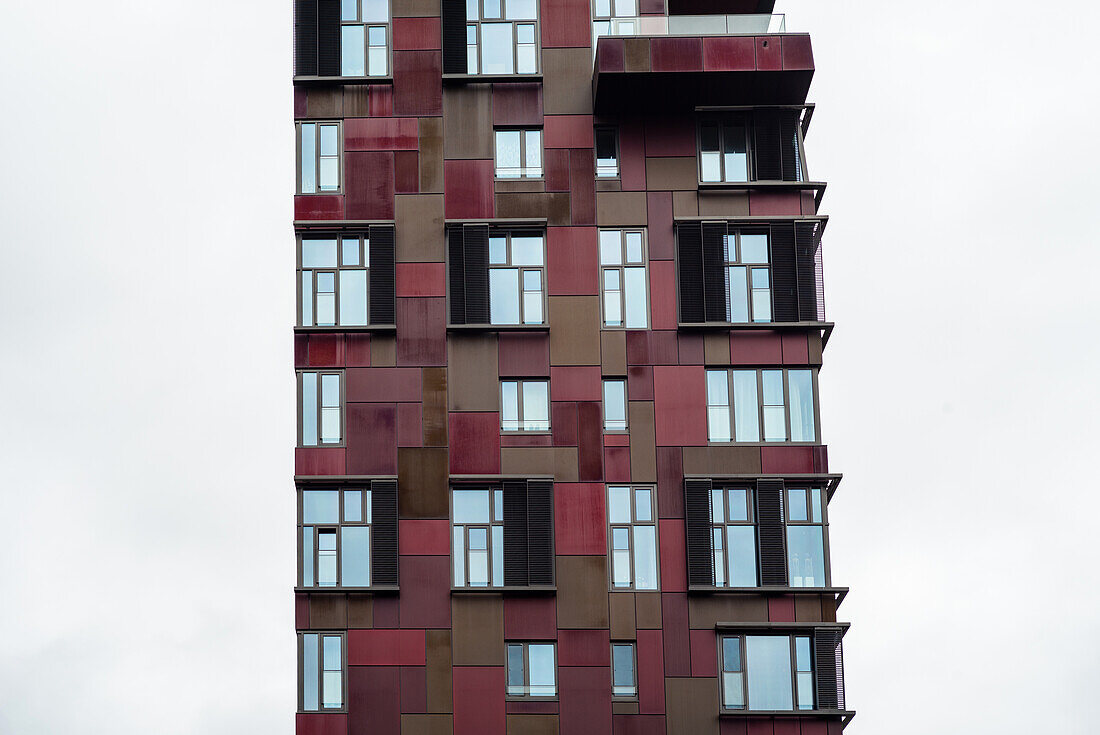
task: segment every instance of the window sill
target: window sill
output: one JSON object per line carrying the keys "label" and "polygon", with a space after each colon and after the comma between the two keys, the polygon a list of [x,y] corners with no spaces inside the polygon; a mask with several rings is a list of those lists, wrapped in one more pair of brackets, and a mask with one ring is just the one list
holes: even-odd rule
{"label": "window sill", "polygon": [[688,585],[688,594],[751,595],[785,595],[790,594],[801,595],[832,595],[838,608],[849,592],[849,587],[772,587],[768,586],[754,587],[721,587],[698,585]]}
{"label": "window sill", "polygon": [[838,717],[843,719],[844,726],[855,716],[855,712],[850,710],[828,709],[769,710],[734,710],[720,709],[719,713],[720,717],[805,717],[809,716],[830,717]]}
{"label": "window sill", "polygon": [[451,594],[485,594],[490,593],[494,594],[505,593],[545,593],[556,594],[557,589],[555,584],[548,586],[512,586],[490,587],[451,587]]}
{"label": "window sill", "polygon": [[520,83],[525,82],[542,82],[543,76],[541,72],[533,74],[499,74],[495,75],[485,74],[464,74],[446,73],[442,75],[443,84],[452,83],[487,83],[516,82]]}
{"label": "window sill", "polygon": [[293,329],[295,334],[356,332],[354,333],[369,332],[396,332],[396,325],[373,325],[351,326],[295,326]]}
{"label": "window sill", "polygon": [[559,702],[559,698],[557,695],[549,696],[542,696],[506,695],[505,702],[511,702],[534,703],[555,703]]}
{"label": "window sill", "polygon": [[450,332],[488,332],[492,331],[501,332],[521,331],[549,333],[550,328],[549,324],[529,325],[503,325],[481,324],[448,324],[446,329]]}
{"label": "window sill", "polygon": [[719,322],[678,322],[678,329],[686,331],[712,331],[761,330],[784,331],[820,331],[822,339],[822,349],[826,346],[835,326],[834,322],[823,321],[773,322],[757,322],[745,323]]}
{"label": "window sill", "polygon": [[346,707],[314,710],[305,710],[299,709],[295,712],[300,715],[318,715],[341,714],[347,714],[348,711]]}
{"label": "window sill", "polygon": [[700,193],[731,191],[746,191],[756,189],[767,189],[779,191],[815,191],[815,205],[819,206],[827,186],[826,182],[812,181],[792,181],[758,180],[745,182],[698,182],[698,188]]}
{"label": "window sill", "polygon": [[[347,445],[344,441],[338,444],[328,444],[306,445],[296,445],[295,449],[346,449]],[[298,368],[302,370],[307,368]]]}
{"label": "window sill", "polygon": [[297,75],[292,77],[293,85],[299,85],[306,86],[310,85],[341,84],[353,85],[374,83],[390,85],[394,84],[392,75],[378,76],[315,76]]}
{"label": "window sill", "polygon": [[310,587],[294,586],[294,593],[320,593],[324,594],[333,593],[395,593],[399,592],[399,586],[395,585],[377,585],[379,586],[357,587],[340,586],[334,587]]}
{"label": "window sill", "polygon": [[552,435],[552,431],[548,429],[546,430],[509,430],[501,429],[499,433],[502,436],[547,436]]}
{"label": "window sill", "polygon": [[815,447],[822,447],[827,445],[821,442],[799,442],[785,441],[763,442],[736,442],[714,441],[708,440],[707,446],[714,447]]}

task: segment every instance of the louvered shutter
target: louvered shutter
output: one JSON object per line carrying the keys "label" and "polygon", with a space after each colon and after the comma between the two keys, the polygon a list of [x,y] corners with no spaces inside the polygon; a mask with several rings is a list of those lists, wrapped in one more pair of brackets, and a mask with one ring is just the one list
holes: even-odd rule
{"label": "louvered shutter", "polygon": [[527,536],[528,558],[528,585],[552,585],[554,581],[553,516],[553,482],[549,480],[530,480],[527,484]]}
{"label": "louvered shutter", "polygon": [[843,660],[841,639],[843,631],[835,630],[817,630],[814,637],[815,659],[817,709],[844,709]]}
{"label": "louvered shutter", "polygon": [[769,109],[755,111],[753,115],[753,155],[755,166],[755,180],[764,181],[777,181],[783,179],[783,164],[781,150],[781,140],[780,123],[778,111]]}
{"label": "louvered shutter", "polygon": [[341,76],[340,24],[340,0],[317,0],[318,76]]}
{"label": "louvered shutter", "polygon": [[795,259],[797,275],[798,312],[800,321],[819,321],[818,299],[818,279],[815,243],[816,222],[796,222],[794,226],[795,236]]}
{"label": "louvered shutter", "polygon": [[529,585],[528,566],[528,528],[527,483],[521,480],[507,480],[502,483],[503,496],[504,556],[504,585],[509,586],[525,586]]}
{"label": "louvered shutter", "polygon": [[455,324],[465,324],[465,281],[463,237],[463,227],[452,227],[447,231],[450,298],[450,323]]}
{"label": "louvered shutter", "polygon": [[294,74],[300,76],[315,76],[317,72],[318,37],[317,16],[317,0],[297,0],[295,4],[295,19]]}
{"label": "louvered shutter", "polygon": [[801,169],[801,163],[798,146],[799,110],[780,110],[778,114],[780,135],[780,155],[782,163],[782,181],[798,181],[802,180]]}
{"label": "louvered shutter", "polygon": [[395,230],[393,225],[372,225],[369,229],[370,258],[369,267],[369,305],[370,309],[369,320],[372,325],[391,325],[395,323]]}
{"label": "louvered shutter", "polygon": [[489,324],[488,225],[468,225],[463,227],[464,239],[464,278],[465,300],[465,319],[467,324]]}
{"label": "louvered shutter", "polygon": [[727,294],[723,270],[724,260],[724,240],[727,230],[725,222],[704,222],[702,226],[702,261],[704,288],[704,313],[706,321],[727,321],[726,310]]}
{"label": "louvered shutter", "polygon": [[370,536],[371,558],[371,585],[399,585],[398,566],[398,505],[396,480],[376,480],[371,482],[371,529]]}
{"label": "louvered shutter", "polygon": [[441,14],[442,36],[442,71],[446,74],[467,74],[466,21],[466,4],[461,0],[442,0]]}
{"label": "louvered shutter", "polygon": [[704,479],[686,479],[684,483],[685,497],[686,551],[689,584],[695,586],[714,586],[714,576],[711,531],[711,513],[710,502],[712,481]]}
{"label": "louvered shutter", "polygon": [[770,236],[773,318],[776,323],[797,322],[799,316],[797,267],[796,262],[794,225],[790,223],[772,224]]}
{"label": "louvered shutter", "polygon": [[700,323],[705,321],[703,275],[702,229],[699,223],[685,223],[677,226],[677,236],[679,279],[680,321],[684,323]]}
{"label": "louvered shutter", "polygon": [[782,499],[784,484],[782,480],[762,480],[757,481],[756,497],[758,550],[761,582],[762,586],[787,586],[785,528]]}

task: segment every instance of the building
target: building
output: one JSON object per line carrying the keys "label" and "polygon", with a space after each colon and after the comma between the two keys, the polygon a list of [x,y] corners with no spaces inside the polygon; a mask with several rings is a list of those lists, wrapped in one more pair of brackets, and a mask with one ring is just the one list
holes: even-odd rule
{"label": "building", "polygon": [[297,735],[636,735],[833,734],[847,724],[838,607],[846,592],[830,578],[827,505],[841,478],[830,472],[818,412],[818,372],[832,324],[825,322],[820,253],[824,183],[810,177],[804,141],[814,107],[806,101],[814,67],[809,35],[789,32],[766,0],[524,0],[295,0],[294,98],[298,168],[295,204],[298,306],[295,343],[299,420],[295,461],[299,557],[295,601],[298,642]]}

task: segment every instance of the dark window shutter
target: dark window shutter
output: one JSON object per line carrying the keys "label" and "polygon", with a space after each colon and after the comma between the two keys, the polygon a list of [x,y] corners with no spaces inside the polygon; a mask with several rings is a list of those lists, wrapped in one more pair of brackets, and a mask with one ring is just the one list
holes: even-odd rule
{"label": "dark window shutter", "polygon": [[779,115],[780,137],[780,153],[782,164],[782,181],[798,181],[802,180],[801,163],[798,147],[799,110],[780,110]]}
{"label": "dark window shutter", "polygon": [[702,232],[701,225],[697,223],[685,223],[677,226],[680,314],[680,320],[684,323],[700,323],[705,321],[703,278]]}
{"label": "dark window shutter", "polygon": [[843,662],[841,638],[843,633],[838,630],[816,630],[814,638],[817,709],[841,709],[845,708],[843,688]]}
{"label": "dark window shutter", "polygon": [[758,546],[761,583],[764,586],[787,586],[785,538],[785,527],[782,500],[784,485],[782,480],[762,480],[757,481],[756,501]]}
{"label": "dark window shutter", "polygon": [[815,236],[816,222],[796,222],[794,226],[795,238],[795,256],[797,276],[798,309],[800,321],[819,321],[819,315],[818,300],[818,284],[819,278],[815,245]]}
{"label": "dark window shutter", "polygon": [[727,296],[724,273],[723,240],[727,231],[726,224],[722,222],[704,222],[702,226],[702,261],[704,288],[705,316],[706,321],[726,321],[726,310]]}
{"label": "dark window shutter", "polygon": [[528,528],[527,483],[521,480],[507,480],[502,483],[503,497],[504,551],[504,585],[509,586],[525,586],[529,585],[528,572]]}
{"label": "dark window shutter", "polygon": [[466,4],[461,0],[442,0],[441,14],[442,18],[442,71],[446,74],[467,74],[466,21]]}
{"label": "dark window shutter", "polygon": [[712,481],[704,479],[686,479],[684,482],[685,498],[686,549],[689,584],[697,586],[714,586],[713,560],[711,536],[711,514],[710,501]]}
{"label": "dark window shutter", "polygon": [[781,150],[781,137],[779,116],[776,110],[765,109],[755,111],[753,115],[753,125],[754,139],[753,156],[755,164],[755,180],[766,181],[775,181],[783,179],[783,168]]}
{"label": "dark window shutter", "polygon": [[295,75],[302,76],[315,76],[317,71],[318,36],[317,15],[317,0],[296,0],[295,7],[295,38],[294,57]]}
{"label": "dark window shutter", "polygon": [[450,296],[450,323],[455,324],[465,324],[465,285],[463,237],[463,227],[452,227],[447,231]]}
{"label": "dark window shutter", "polygon": [[468,225],[463,227],[464,239],[464,263],[465,315],[467,324],[489,324],[488,225]]}
{"label": "dark window shutter", "polygon": [[554,581],[553,512],[553,482],[549,480],[530,480],[527,484],[527,534],[528,556],[528,584],[533,585],[552,585]]}
{"label": "dark window shutter", "polygon": [[370,310],[369,321],[372,324],[390,325],[395,323],[395,230],[393,225],[372,225],[369,229],[370,256],[369,271],[369,306]]}
{"label": "dark window shutter", "polygon": [[371,555],[371,585],[398,585],[398,513],[397,484],[396,480],[376,480],[371,482],[371,509],[372,517],[370,537]]}
{"label": "dark window shutter", "polygon": [[318,76],[341,76],[340,22],[340,0],[317,0]]}
{"label": "dark window shutter", "polygon": [[780,323],[798,321],[799,312],[798,303],[796,253],[795,255],[795,235],[793,223],[772,224],[770,235],[773,317],[774,321]]}

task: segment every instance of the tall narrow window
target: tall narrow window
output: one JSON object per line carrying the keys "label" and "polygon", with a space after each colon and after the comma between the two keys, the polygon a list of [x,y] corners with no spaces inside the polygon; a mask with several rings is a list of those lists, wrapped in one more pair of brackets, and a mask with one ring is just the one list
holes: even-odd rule
{"label": "tall narrow window", "polygon": [[636,697],[638,693],[635,660],[635,643],[612,642],[612,696],[617,697]]}
{"label": "tall narrow window", "polygon": [[494,75],[535,74],[539,72],[538,55],[538,8],[536,0],[466,0],[467,40],[467,70],[468,74]]}
{"label": "tall narrow window", "polygon": [[646,276],[646,254],[644,230],[600,230],[599,243],[601,271],[601,286],[603,293],[603,326],[608,327],[622,327],[630,329],[643,329],[648,327],[648,306]]}
{"label": "tall narrow window", "polygon": [[535,325],[544,323],[545,266],[544,247],[544,238],[541,232],[518,231],[514,232],[491,232],[489,236],[489,303],[490,323],[496,325]]}
{"label": "tall narrow window", "polygon": [[813,372],[808,369],[763,369],[759,370],[707,370],[706,378],[707,394],[708,438],[712,442],[760,442],[797,442],[804,443],[817,441],[813,379]]}
{"label": "tall narrow window", "polygon": [[350,77],[383,76],[388,75],[390,13],[388,0],[341,0],[341,75]]}
{"label": "tall narrow window", "polygon": [[752,491],[747,488],[712,488],[711,493],[711,520],[712,546],[715,587],[755,587],[758,583],[755,528],[753,514]]}
{"label": "tall narrow window", "polygon": [[479,488],[454,489],[452,493],[453,581],[455,587],[499,587],[504,585],[504,557],[503,492],[500,488],[483,487]]}
{"label": "tall narrow window", "polygon": [[747,182],[749,178],[748,135],[745,119],[739,115],[724,121],[708,121],[700,124],[700,181],[705,182]]}
{"label": "tall narrow window", "polygon": [[727,305],[726,320],[735,323],[766,323],[772,321],[771,279],[770,275],[768,237],[766,232],[733,231],[723,236],[723,253],[726,265]]}
{"label": "tall narrow window", "polygon": [[496,177],[502,179],[527,178],[543,178],[542,159],[542,131],[538,129],[509,129],[495,131],[495,165]]}
{"label": "tall narrow window", "polygon": [[507,696],[512,697],[552,697],[557,695],[555,655],[555,645],[551,643],[507,643]]}
{"label": "tall narrow window", "polygon": [[300,687],[299,692],[300,710],[306,712],[331,711],[341,711],[344,707],[344,675],[345,663],[343,634],[335,633],[316,633],[310,632],[299,634]]}
{"label": "tall narrow window", "polygon": [[608,491],[608,515],[610,531],[610,544],[612,589],[658,590],[657,544],[653,489],[649,487],[609,486]]}
{"label": "tall narrow window", "polygon": [[299,325],[304,326],[362,326],[368,324],[370,238],[365,235],[331,235],[327,236],[302,236],[299,247],[300,297]]}
{"label": "tall narrow window", "polygon": [[371,585],[371,530],[372,514],[371,491],[367,489],[326,489],[322,490],[303,490],[300,495],[301,542],[300,551],[300,584],[304,587],[366,587]]}
{"label": "tall narrow window", "polygon": [[627,410],[626,381],[622,379],[604,379],[603,384],[603,398],[604,428],[605,432],[625,431],[627,427]]}
{"label": "tall narrow window", "polygon": [[595,144],[596,178],[619,178],[619,158],[617,129],[610,127],[596,127],[595,132]]}
{"label": "tall narrow window", "polygon": [[786,491],[785,509],[787,514],[786,522],[788,569],[790,587],[823,587],[827,585],[826,540],[826,501],[825,492],[822,488],[802,487],[788,487]]}
{"label": "tall narrow window", "polygon": [[550,414],[548,380],[506,380],[501,382],[501,429],[506,432],[521,431],[550,431]]}
{"label": "tall narrow window", "polygon": [[298,123],[298,145],[299,155],[298,178],[298,194],[333,193],[339,192],[341,188],[341,160],[342,146],[341,125],[337,122],[318,123],[314,122]]}
{"label": "tall narrow window", "polygon": [[299,375],[299,412],[300,416],[299,437],[299,446],[331,446],[340,445],[343,440],[343,409],[342,372],[301,371]]}
{"label": "tall narrow window", "polygon": [[810,637],[803,635],[740,635],[721,637],[722,679],[722,703],[724,709],[758,711],[810,710],[814,708],[814,685]]}

